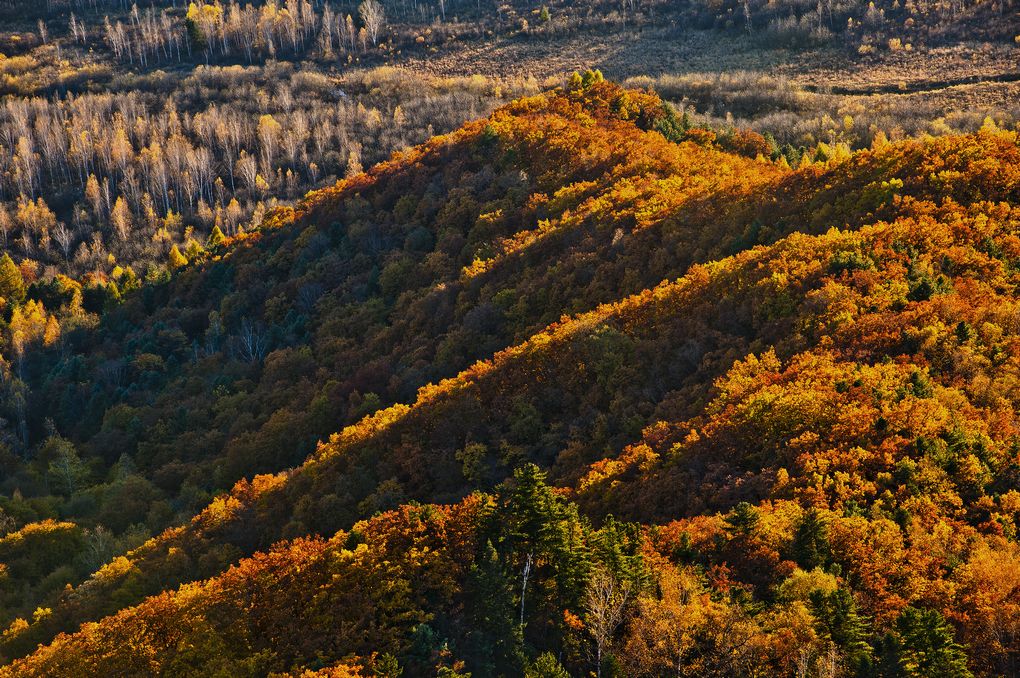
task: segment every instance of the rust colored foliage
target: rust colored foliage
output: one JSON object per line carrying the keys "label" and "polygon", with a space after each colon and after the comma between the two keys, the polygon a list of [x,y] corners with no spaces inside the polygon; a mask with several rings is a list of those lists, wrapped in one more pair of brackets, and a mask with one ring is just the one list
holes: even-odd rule
{"label": "rust colored foliage", "polygon": [[[449,246],[445,257],[391,255],[396,274],[378,276],[394,326],[360,326],[373,350],[337,339],[345,308],[328,301],[315,354],[267,357],[267,384],[314,372],[320,361],[351,381],[371,381],[371,374],[343,372],[355,358],[374,357],[401,375],[400,349],[449,361],[401,400],[397,390],[332,435],[293,470],[241,480],[185,526],[168,531],[102,569],[38,619],[11,627],[8,648],[116,612],[16,662],[6,675],[88,672],[180,672],[210,666],[253,672],[315,670],[354,676],[398,661],[415,669],[521,673],[550,653],[573,671],[587,671],[593,641],[629,675],[755,675],[811,672],[829,660],[848,672],[896,644],[900,665],[910,666],[918,618],[945,636],[944,660],[964,673],[1009,674],[1020,645],[1020,462],[1016,416],[1020,401],[1020,150],[1015,133],[986,129],[974,135],[905,141],[792,171],[764,159],[765,140],[747,132],[671,143],[654,129],[666,110],[654,96],[597,82],[523,100],[272,215],[263,236],[225,254],[239,284],[286,265],[335,218],[362,225],[378,214],[382,233],[400,233],[402,219],[427,219]],[[432,201],[425,187],[468,166],[512,188],[480,205],[463,185],[428,205],[398,202],[405,191]],[[415,331],[435,327],[439,317],[471,328],[461,348],[485,333],[496,347],[483,358],[444,341],[415,343]],[[186,273],[174,284],[197,287],[218,263]],[[553,492],[522,474],[520,468],[547,469]],[[99,601],[115,598],[138,606],[114,610]],[[500,172],[477,170],[482,157],[493,159]],[[268,469],[240,465],[238,478]],[[846,629],[825,613],[839,607]]]}

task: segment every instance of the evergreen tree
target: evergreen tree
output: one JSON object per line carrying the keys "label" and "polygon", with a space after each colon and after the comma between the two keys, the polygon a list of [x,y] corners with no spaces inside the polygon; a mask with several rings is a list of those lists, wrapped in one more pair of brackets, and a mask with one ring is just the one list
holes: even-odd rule
{"label": "evergreen tree", "polygon": [[582,76],[582,88],[587,89],[596,84],[604,82],[604,77],[600,70],[596,69],[588,69]]}
{"label": "evergreen tree", "polygon": [[919,370],[914,370],[910,376],[910,383],[911,389],[916,397],[921,398],[932,398],[934,392],[930,381],[924,373]]}
{"label": "evergreen tree", "polygon": [[410,646],[406,654],[401,656],[406,659],[405,667],[410,675],[424,675],[436,669],[436,659],[441,656],[447,645],[446,640],[435,631],[432,626],[427,623],[420,623],[412,631]]}
{"label": "evergreen tree", "polygon": [[838,589],[829,593],[817,590],[810,593],[810,605],[819,633],[830,640],[845,654],[847,663],[851,670],[858,675],[866,674],[872,663],[872,649],[868,641],[870,635],[867,619],[857,612],[856,605],[850,592],[844,589]]}
{"label": "evergreen tree", "polygon": [[747,502],[740,502],[734,508],[725,518],[729,531],[735,535],[749,535],[753,533],[758,523],[759,517],[758,511],[754,506]]}
{"label": "evergreen tree", "polygon": [[516,616],[513,581],[505,569],[491,540],[487,540],[481,552],[473,563],[465,592],[469,600],[467,608],[470,621],[468,636],[469,645],[465,649],[476,674],[482,676],[520,674],[523,663],[523,641]]}
{"label": "evergreen tree", "polygon": [[[590,525],[580,517],[577,504],[567,503],[559,527],[554,562],[558,592],[561,606],[570,609],[577,609],[584,595],[592,568],[593,555],[590,548],[591,534]],[[627,569],[624,561],[634,556],[624,556],[621,560],[622,569]]]}
{"label": "evergreen tree", "polygon": [[829,561],[831,556],[827,533],[827,527],[818,510],[810,507],[804,514],[795,531],[791,548],[793,560],[805,570],[810,570],[820,567],[824,567]]}
{"label": "evergreen tree", "polygon": [[690,113],[689,109],[685,107],[682,113],[680,123],[681,128],[685,133],[690,130],[693,126],[693,122]]}
{"label": "evergreen tree", "polygon": [[594,534],[592,539],[593,555],[612,575],[622,582],[630,582],[634,588],[640,588],[645,583],[647,576],[640,550],[641,537],[640,528],[637,524],[620,522],[610,515],[602,527]]}
{"label": "evergreen tree", "polygon": [[577,513],[576,506],[569,505],[546,484],[544,474],[535,464],[528,464],[515,471],[513,480],[499,489],[498,510],[493,514],[494,530],[518,599],[517,616],[518,625],[523,627],[529,618],[543,622],[542,636],[528,639],[532,642],[540,641],[543,647],[553,647],[556,641],[554,634],[562,623],[562,610],[580,609],[591,567],[587,538],[590,529]]}
{"label": "evergreen tree", "polygon": [[563,508],[561,500],[554,494],[546,483],[546,474],[534,464],[527,464],[514,471],[513,482],[502,488],[501,497],[502,514],[508,538],[522,549],[551,551],[559,537],[557,529],[558,523],[563,516]]}
{"label": "evergreen tree", "polygon": [[400,666],[397,658],[390,654],[384,653],[375,660],[373,668],[373,675],[379,678],[399,678],[403,675],[403,670]]}
{"label": "evergreen tree", "polygon": [[967,656],[963,647],[956,642],[954,630],[946,621],[940,613],[934,610],[906,607],[897,621],[897,628],[900,638],[899,662],[901,671],[907,676],[918,677],[938,676],[942,678],[968,678],[972,675],[967,666]]}
{"label": "evergreen tree", "polygon": [[781,155],[786,158],[789,166],[796,167],[800,164],[802,154],[798,149],[787,143],[780,148]]}
{"label": "evergreen tree", "polygon": [[674,107],[667,103],[663,103],[663,114],[655,121],[654,128],[668,140],[677,143],[683,141],[689,126],[685,126],[684,120],[678,116]]}
{"label": "evergreen tree", "polygon": [[877,640],[874,653],[875,657],[869,676],[884,678],[891,678],[900,676],[901,672],[899,663],[900,647],[899,639],[895,633],[889,631]]}

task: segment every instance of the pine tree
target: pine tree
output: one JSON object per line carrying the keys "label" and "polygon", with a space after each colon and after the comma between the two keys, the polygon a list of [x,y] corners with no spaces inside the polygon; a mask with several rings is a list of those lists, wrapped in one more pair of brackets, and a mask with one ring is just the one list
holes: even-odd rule
{"label": "pine tree", "polygon": [[376,658],[373,668],[373,675],[379,678],[399,678],[403,675],[403,670],[400,666],[397,658],[390,654],[384,653]]}
{"label": "pine tree", "polygon": [[582,88],[587,89],[596,84],[604,82],[604,77],[600,70],[596,69],[594,70],[588,69],[582,76]]}
{"label": "pine tree", "polygon": [[546,484],[546,475],[535,464],[528,464],[516,470],[512,482],[500,488],[498,508],[493,516],[503,551],[509,559],[508,568],[516,580],[515,593],[519,596],[518,621],[523,626],[536,581],[540,580],[548,595],[545,599],[533,601],[539,607],[566,609],[577,609],[581,602],[591,567],[585,527],[574,505],[569,505]]}
{"label": "pine tree", "polygon": [[4,253],[0,260],[0,296],[7,300],[16,304],[20,303],[24,300],[26,293],[26,287],[21,271],[8,254]]}
{"label": "pine tree", "polygon": [[678,116],[674,107],[667,103],[663,103],[663,114],[655,121],[655,129],[668,140],[679,144],[684,138],[686,133],[689,128],[689,119],[686,124],[683,119]]}
{"label": "pine tree", "polygon": [[465,649],[482,675],[519,674],[523,663],[523,640],[517,618],[512,577],[507,573],[491,540],[487,540],[472,566],[465,592],[471,602],[467,607],[470,617],[469,645]]}
{"label": "pine tree", "polygon": [[954,629],[948,624],[940,613],[934,610],[906,607],[897,621],[897,629],[900,636],[899,665],[905,676],[939,676],[943,678],[968,678],[972,675],[967,666],[967,656],[963,647],[955,641]]}
{"label": "pine tree", "polygon": [[848,663],[855,673],[864,673],[872,663],[872,648],[868,641],[870,635],[867,619],[858,613],[855,602],[850,592],[844,589],[838,589],[829,593],[816,590],[810,594],[811,611],[815,618],[819,633],[830,640],[844,652]]}
{"label": "pine tree", "polygon": [[867,675],[879,677],[896,676],[900,674],[899,658],[901,646],[898,636],[893,632],[887,632],[876,641],[874,653],[875,658],[870,671]]}
{"label": "pine tree", "polygon": [[739,502],[725,519],[729,530],[736,535],[748,535],[753,533],[759,520],[758,510],[754,506],[747,502]]}
{"label": "pine tree", "polygon": [[646,582],[647,574],[641,554],[641,528],[636,524],[620,522],[612,516],[608,516],[603,525],[593,536],[593,556],[617,578],[621,581],[630,582],[635,588],[640,588]]}
{"label": "pine tree", "polygon": [[503,489],[503,504],[505,508],[502,512],[509,538],[523,548],[547,550],[551,549],[557,540],[556,526],[563,513],[560,499],[554,494],[546,483],[546,475],[534,464],[526,464],[514,472],[513,483]]}
{"label": "pine tree", "polygon": [[831,556],[827,533],[827,527],[818,510],[810,507],[806,512],[798,524],[793,537],[792,550],[793,560],[805,570],[811,570],[817,567],[823,567],[828,563]]}
{"label": "pine tree", "polygon": [[680,124],[681,128],[684,132],[689,131],[693,126],[693,122],[691,118],[690,112],[688,108],[685,106],[682,112]]}

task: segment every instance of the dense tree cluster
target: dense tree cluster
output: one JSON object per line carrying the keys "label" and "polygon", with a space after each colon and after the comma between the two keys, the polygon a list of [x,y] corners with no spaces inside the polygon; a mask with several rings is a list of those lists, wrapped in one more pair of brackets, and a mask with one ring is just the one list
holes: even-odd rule
{"label": "dense tree cluster", "polygon": [[[0,675],[25,676],[86,673],[208,675],[211,670],[231,675],[309,675],[307,667],[323,667],[342,657],[328,675],[567,675],[702,676],[826,674],[970,677],[964,647],[955,640],[953,627],[935,609],[907,606],[872,646],[872,622],[832,570],[792,568],[767,610],[755,609],[729,571],[701,566],[688,540],[682,548],[656,531],[609,519],[597,530],[549,486],[536,466],[527,465],[491,495],[476,494],[454,506],[406,506],[359,523],[329,539],[303,538],[277,545],[206,582],[186,585],[54,642],[31,657],[0,670]],[[718,520],[715,541],[736,552],[760,542],[766,523],[749,504],[741,504],[724,520]]]}
{"label": "dense tree cluster", "polygon": [[363,73],[337,81],[284,64],[264,67],[202,67],[176,84],[171,98],[163,95],[158,85],[125,93],[84,94],[54,101],[47,98],[6,99],[0,112],[0,135],[12,142],[0,145],[0,243],[6,251],[78,276],[90,273],[108,277],[115,265],[132,266],[140,276],[152,265],[164,266],[174,245],[192,256],[208,244],[213,230],[229,237],[253,227],[278,200],[291,200],[325,181],[352,174],[402,148],[460,124],[466,115],[481,114],[508,95],[525,93],[537,84],[435,81],[423,88],[398,71],[384,69]]}
{"label": "dense tree cluster", "polygon": [[[568,0],[486,3],[475,0],[153,0],[0,0],[0,657],[7,675],[600,676],[951,676],[1016,674],[1020,638],[1020,498],[1016,415],[1018,177],[1017,102],[984,97],[991,83],[928,92],[889,79],[913,63],[953,64],[945,79],[1008,72],[1020,27],[1015,0],[768,1]],[[852,61],[869,70],[843,91],[755,72],[674,74],[677,54],[698,43],[733,59]],[[549,73],[593,60],[633,77],[622,90],[593,70],[548,79],[432,76],[467,71],[451,54],[487,73]],[[653,63],[607,53],[631,42],[670,45]],[[559,41],[596,47],[566,66]],[[891,95],[858,95],[874,79]]]}
{"label": "dense tree cluster", "polygon": [[[393,151],[445,131],[513,96],[535,88],[496,82],[474,103],[477,86],[460,82],[453,97],[448,83],[429,88],[424,98],[413,87],[387,97],[372,96],[376,77],[343,70],[357,62],[379,63],[493,33],[527,36],[563,29],[592,30],[612,16],[637,25],[690,24],[690,13],[709,12],[732,19],[735,6],[676,8],[668,3],[572,3],[539,9],[511,4],[492,8],[468,1],[315,4],[297,0],[253,4],[194,2],[142,8],[120,0],[52,1],[40,6],[9,2],[13,25],[22,25],[21,14],[40,11],[42,18],[24,23],[31,30],[0,35],[0,92],[34,96],[5,100],[0,119],[0,240],[7,251],[79,278],[89,272],[108,277],[118,264],[144,279],[151,264],[174,266],[194,256],[216,229],[227,235],[258,222],[274,201],[291,201],[317,186],[386,158]],[[704,107],[724,147],[785,157],[791,166],[846,153],[847,145],[866,145],[883,129],[894,131],[909,117],[908,133],[974,129],[983,117],[970,111],[949,112],[966,118],[948,123],[936,113],[908,117],[902,110],[876,118],[857,110],[760,121],[759,131],[773,130],[783,146],[742,138],[712,105]],[[943,18],[945,8],[894,4],[884,25],[930,27]],[[667,79],[647,81],[670,98],[702,104],[701,84]],[[819,8],[836,26],[862,8]],[[738,98],[755,100],[762,86],[737,79]],[[759,8],[743,3],[750,15],[786,12],[773,3]],[[187,78],[161,70],[201,65]],[[949,14],[972,23],[977,20],[960,7]],[[789,9],[797,16],[815,9],[798,5]],[[277,59],[301,63],[281,66]]]}
{"label": "dense tree cluster", "polygon": [[[38,348],[7,366],[9,434],[2,561],[30,602],[10,602],[2,652],[14,658],[85,621],[116,615],[43,648],[9,670],[130,672],[143,664],[178,673],[293,671],[347,661],[338,671],[552,675],[741,675],[745,674],[992,675],[1014,671],[1020,615],[1015,411],[1018,334],[1015,303],[1020,157],[1017,135],[989,125],[976,134],[886,144],[790,166],[761,136],[700,131],[648,92],[624,90],[588,71],[557,91],[527,98],[269,215],[260,230],[220,240],[173,271],[112,303],[96,327],[47,330],[46,308],[72,309],[87,288],[46,288],[10,260],[0,261],[0,283],[11,310],[12,336]],[[45,539],[81,569],[61,572],[20,545]],[[117,553],[206,505],[195,518],[117,557]],[[105,563],[86,583],[62,593],[55,587]],[[117,641],[136,632],[153,639],[138,646]]]}
{"label": "dense tree cluster", "polygon": [[[615,113],[609,104],[622,90],[602,84],[601,97],[580,89],[567,98],[534,99],[535,115],[502,114],[489,126],[479,123],[315,195],[296,216],[286,208],[271,215],[262,231],[211,242],[205,254],[171,249],[171,255],[192,260],[164,284],[151,280],[140,296],[131,292],[140,283],[125,272],[106,287],[82,287],[70,280],[28,286],[29,303],[58,311],[62,333],[44,338],[48,317],[36,321],[38,338],[17,365],[4,406],[10,425],[11,464],[4,485],[27,499],[5,509],[25,521],[57,514],[112,528],[110,511],[118,511],[114,534],[129,545],[204,506],[211,492],[229,487],[240,477],[297,464],[337,427],[391,402],[410,399],[425,382],[451,375],[560,316],[564,307],[615,298],[619,287],[592,283],[590,254],[614,241],[628,255],[608,264],[605,274],[637,292],[692,259],[664,259],[642,277],[622,281],[656,233],[643,227],[634,241],[595,226],[602,208],[588,202],[593,212],[529,250],[549,250],[523,259],[516,252],[533,234],[515,230],[536,218],[528,174],[553,161],[540,142],[527,163],[511,154],[493,163],[496,129],[523,142],[538,125],[563,141],[583,133],[609,196],[632,190],[612,174],[648,177],[653,162],[663,176],[688,177],[690,188],[673,196],[681,202],[710,190],[709,175],[725,164],[756,169],[756,173],[732,171],[736,190],[752,177],[780,177],[782,169],[696,145],[682,152],[656,132],[643,131],[618,115],[663,116],[666,110],[653,97],[632,93],[627,113]],[[87,470],[74,493],[55,494],[47,483],[47,460],[35,450],[54,429],[75,442]],[[591,128],[578,118],[562,131],[560,106],[599,105],[600,127]],[[694,225],[674,234],[677,253],[699,238],[719,252],[732,241],[718,241]],[[186,293],[197,325],[182,324],[168,303]],[[594,165],[546,178],[550,185],[584,177]],[[544,300],[529,291],[547,288],[555,278],[573,281]],[[579,247],[564,236],[575,228],[593,234]],[[96,321],[87,309],[107,309],[101,326],[76,332]],[[138,495],[130,510],[114,508],[128,490]],[[8,262],[18,290],[26,288],[17,265]],[[435,356],[429,363],[399,359],[413,353]],[[581,193],[554,208],[565,215]],[[266,256],[277,261],[277,272],[267,276]],[[509,282],[521,290],[493,298]],[[365,198],[371,194],[384,211],[373,211]],[[604,142],[609,130],[618,137],[615,146]],[[512,297],[528,300],[515,310]],[[296,218],[310,227],[290,226]],[[386,316],[403,319],[389,326]]]}
{"label": "dense tree cluster", "polygon": [[[914,43],[932,43],[949,34],[973,31],[972,22],[977,18],[1005,17],[1016,10],[1015,0],[997,0],[987,3],[963,0],[926,0],[904,3],[867,0],[828,0],[816,3],[792,2],[763,2],[756,0],[700,0],[692,4],[694,17],[699,26],[736,30],[759,35],[772,44],[797,47],[830,43],[840,39],[855,46],[861,54],[885,51],[911,50]],[[1001,40],[1009,38],[1008,18],[986,28],[986,36]]]}

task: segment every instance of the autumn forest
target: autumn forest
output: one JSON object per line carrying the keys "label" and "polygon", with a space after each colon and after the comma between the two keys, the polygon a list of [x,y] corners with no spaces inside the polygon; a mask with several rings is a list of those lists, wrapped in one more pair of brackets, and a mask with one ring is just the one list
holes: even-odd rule
{"label": "autumn forest", "polygon": [[157,0],[142,7],[127,0],[0,0],[0,677],[156,676],[538,678],[794,676],[804,678],[1020,676],[1020,20],[1016,0],[623,0],[555,0],[549,4],[471,0]]}

